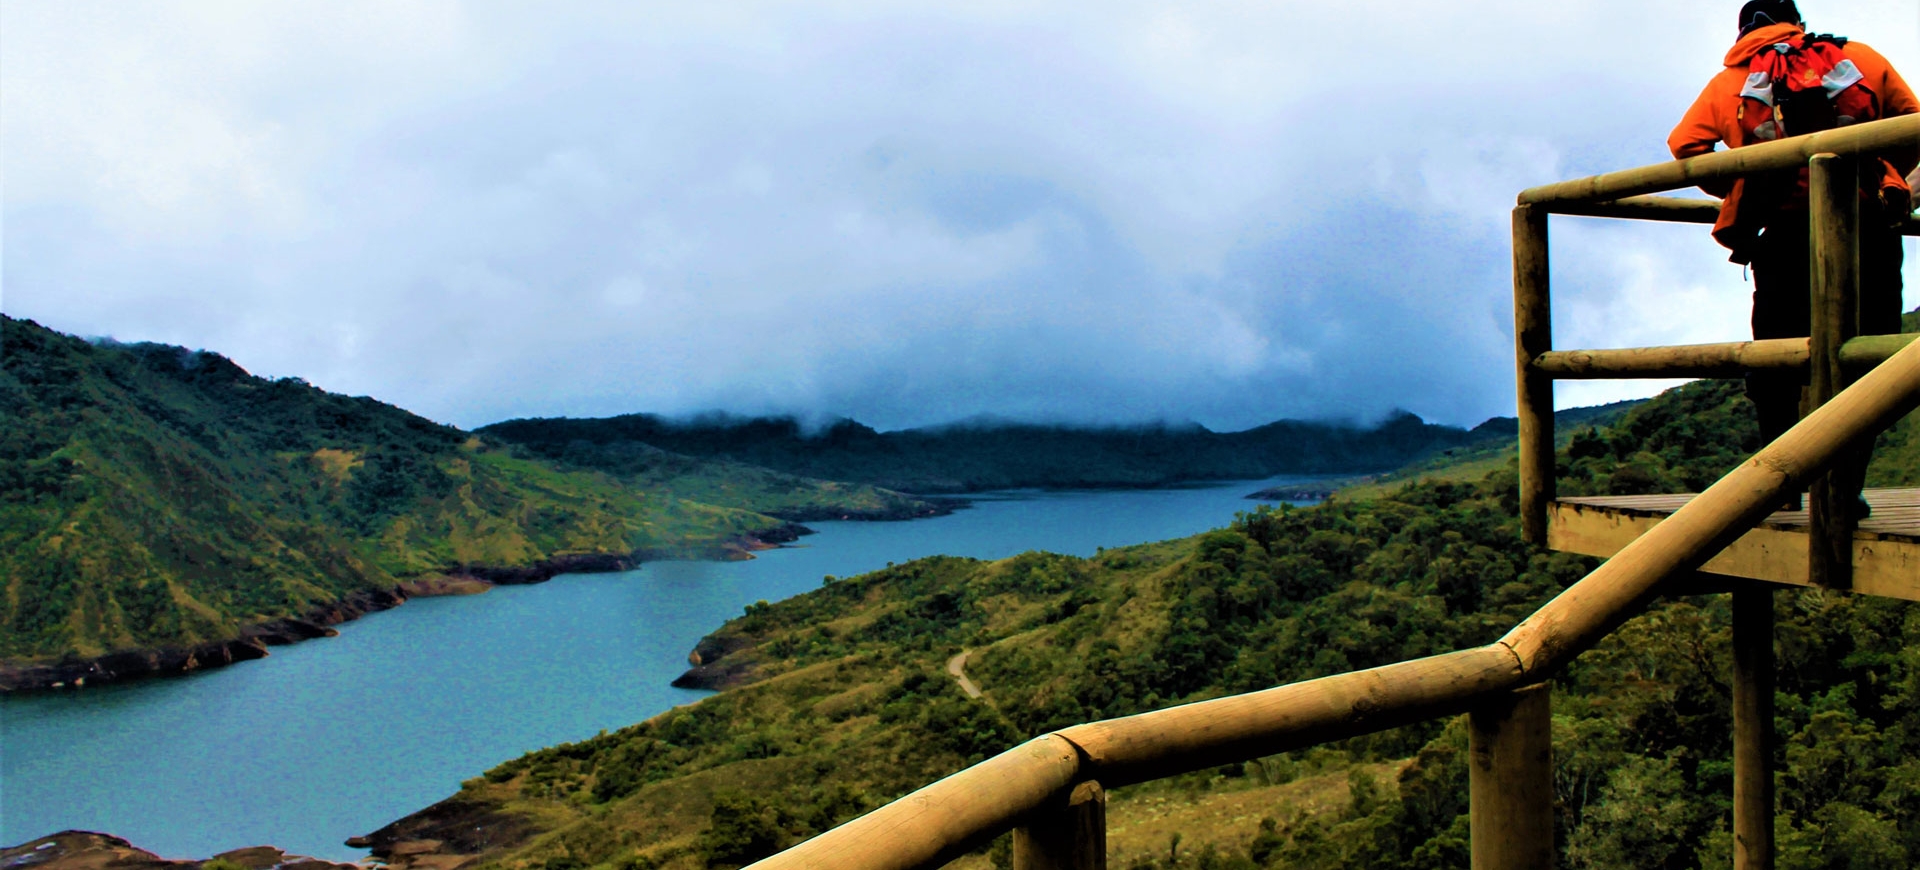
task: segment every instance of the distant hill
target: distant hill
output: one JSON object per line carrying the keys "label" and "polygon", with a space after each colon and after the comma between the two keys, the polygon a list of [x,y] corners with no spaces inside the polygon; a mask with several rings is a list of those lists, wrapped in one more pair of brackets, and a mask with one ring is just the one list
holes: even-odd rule
{"label": "distant hill", "polygon": [[[1556,413],[1556,443],[1563,452],[1558,468],[1559,491],[1563,496],[1701,491],[1761,446],[1759,429],[1740,380],[1699,380],[1665,392],[1655,400],[1636,400],[1586,408],[1565,409]],[[1498,426],[1505,438],[1462,450],[1450,451],[1381,475],[1284,488],[1290,495],[1325,495],[1336,491],[1345,499],[1385,496],[1411,480],[1473,481],[1496,469],[1509,468],[1516,455],[1517,420],[1495,417],[1473,430],[1477,433]],[[1868,487],[1920,487],[1920,414],[1911,414],[1878,437],[1867,472]],[[1920,308],[1903,315],[1904,332],[1920,332]],[[1252,498],[1282,498],[1279,491],[1263,491]]]}
{"label": "distant hill", "polygon": [[1201,480],[1256,479],[1281,474],[1330,474],[1394,468],[1422,456],[1502,435],[1426,423],[1413,414],[1400,413],[1375,426],[1284,420],[1240,432],[1219,433],[1194,424],[1099,427],[1058,426],[991,421],[883,432],[845,418],[813,433],[793,418],[704,417],[681,421],[643,413],[598,419],[517,419],[482,427],[476,431],[525,446],[531,453],[579,467],[618,471],[649,448],[696,456],[724,458],[810,477],[861,482],[912,493],[957,493],[1006,488],[1152,487]]}
{"label": "distant hill", "polygon": [[0,618],[0,689],[153,671],[184,670],[263,654],[262,644],[324,634],[322,625],[396,603],[411,591],[469,590],[473,579],[525,582],[566,570],[617,568],[649,553],[714,553],[753,537],[792,538],[791,518],[806,516],[911,516],[936,510],[935,505],[864,486],[835,484],[659,452],[619,473],[564,470],[498,442],[441,425],[375,400],[330,394],[296,379],[258,379],[218,354],[156,344],[92,343],[7,317],[0,324]]}
{"label": "distant hill", "polygon": [[[1260,501],[1303,501],[1329,497],[1337,493],[1347,498],[1386,495],[1415,480],[1477,481],[1488,473],[1509,465],[1517,455],[1518,419],[1513,417],[1492,417],[1470,431],[1478,440],[1464,447],[1447,449],[1386,472],[1302,482],[1260,490],[1246,496]],[[1572,433],[1609,424],[1649,400],[1638,399],[1559,410],[1555,413],[1557,446],[1564,447],[1571,441]]]}

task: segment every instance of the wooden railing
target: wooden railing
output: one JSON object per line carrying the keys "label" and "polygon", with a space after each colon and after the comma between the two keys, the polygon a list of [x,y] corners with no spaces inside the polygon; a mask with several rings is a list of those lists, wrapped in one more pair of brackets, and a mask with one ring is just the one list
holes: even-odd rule
{"label": "wooden railing", "polygon": [[[1818,200],[1834,173],[1829,153],[1845,157],[1920,145],[1920,116],[1908,116],[1676,162],[1529,189],[1515,212],[1516,332],[1522,417],[1523,516],[1530,541],[1543,542],[1553,474],[1551,382],[1555,377],[1725,375],[1757,367],[1810,367],[1839,381],[1850,368],[1884,360],[1692,501],[1490,645],[1064,729],[990,758],[752,866],[756,870],[843,868],[886,870],[936,867],[1012,829],[1017,869],[1105,868],[1105,790],[1459,713],[1469,714],[1472,867],[1476,870],[1536,870],[1554,864],[1549,679],[1641,609],[1669,579],[1688,575],[1852,450],[1920,405],[1920,343],[1823,339],[1659,349],[1553,352],[1547,306],[1546,214],[1557,213],[1700,221],[1704,206],[1638,196],[1707,180],[1791,168],[1815,157],[1815,233],[1835,224]],[[1735,590],[1735,866],[1752,870],[1772,866],[1772,785],[1769,767],[1772,649],[1770,592]],[[1815,280],[1844,285],[1825,264]]]}
{"label": "wooden railing", "polygon": [[[1810,369],[1814,404],[1830,399],[1858,371],[1886,357],[1914,336],[1859,336],[1857,296],[1859,197],[1855,194],[1862,156],[1897,150],[1920,150],[1920,115],[1909,115],[1675,161],[1527,189],[1520,194],[1513,215],[1514,281],[1522,530],[1528,542],[1546,545],[1548,507],[1554,498],[1554,440],[1552,382],[1557,379],[1727,377],[1762,369]],[[1645,195],[1740,176],[1795,170],[1809,168],[1813,330],[1810,339],[1788,339],[1679,347],[1557,351],[1552,346],[1547,216],[1557,214],[1712,224],[1719,211],[1719,202]],[[1819,584],[1845,589],[1851,530],[1833,487],[1817,481],[1811,509],[1815,555],[1812,570]],[[1900,231],[1920,236],[1920,224],[1909,220]]]}

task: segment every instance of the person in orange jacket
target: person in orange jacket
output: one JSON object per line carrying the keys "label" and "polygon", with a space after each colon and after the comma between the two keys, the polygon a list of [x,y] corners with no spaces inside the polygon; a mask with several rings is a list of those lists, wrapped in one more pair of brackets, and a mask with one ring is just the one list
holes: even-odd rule
{"label": "person in orange jacket", "polygon": [[[1826,127],[1920,112],[1920,100],[1884,57],[1862,43],[1808,35],[1793,0],[1753,0],[1739,10],[1739,37],[1724,58],[1725,69],[1711,80],[1670,135],[1667,143],[1676,159],[1709,153],[1721,142],[1733,148],[1820,128],[1819,120],[1794,122],[1826,111]],[[1805,169],[1797,177],[1755,178],[1701,185],[1703,190],[1725,200],[1713,236],[1733,251],[1732,261],[1751,265],[1754,282],[1752,328],[1755,339],[1801,337],[1810,335],[1808,212]],[[1920,162],[1920,148],[1872,159],[1861,170],[1861,333],[1898,333],[1902,302],[1901,267],[1903,252],[1896,224],[1905,220],[1913,205],[1907,176]],[[1784,93],[1765,72],[1769,63],[1784,63],[1787,45],[1825,53],[1823,83],[1858,85],[1848,95],[1853,104],[1816,105],[1788,113]],[[1755,374],[1748,377],[1747,392],[1756,406],[1764,440],[1770,441],[1797,422],[1802,377]]]}

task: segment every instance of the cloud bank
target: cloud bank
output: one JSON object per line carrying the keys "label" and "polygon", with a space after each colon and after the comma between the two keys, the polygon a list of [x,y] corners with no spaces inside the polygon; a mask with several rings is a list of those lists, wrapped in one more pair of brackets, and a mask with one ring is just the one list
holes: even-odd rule
{"label": "cloud bank", "polygon": [[[71,332],[215,348],[261,375],[293,375],[469,427],[513,416],[724,410],[850,416],[886,429],[985,415],[1075,421],[1190,419],[1228,430],[1280,417],[1373,417],[1397,407],[1458,424],[1512,411],[1508,208],[1523,186],[1665,159],[1663,138],[1730,43],[1735,4],[1478,2],[1433,9],[1400,2],[1162,4],[574,3],[546,6],[419,1],[261,4],[8,4],[0,14],[0,143],[5,149],[4,311]],[[1555,218],[1556,340],[1569,348],[1743,338],[1747,285],[1700,229]],[[1907,1],[1808,3],[1814,26],[1862,38],[1920,77],[1920,16]],[[1645,384],[1562,385],[1563,405],[1647,392]]]}

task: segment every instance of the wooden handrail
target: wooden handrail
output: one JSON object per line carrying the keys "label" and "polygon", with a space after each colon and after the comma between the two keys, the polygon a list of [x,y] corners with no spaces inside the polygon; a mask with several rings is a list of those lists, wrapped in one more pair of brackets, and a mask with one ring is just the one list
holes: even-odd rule
{"label": "wooden handrail", "polygon": [[934,867],[1014,827],[1027,816],[1061,800],[1074,784],[1092,779],[1113,787],[1454,714],[1496,694],[1543,682],[1640,610],[1669,577],[1686,576],[1772,511],[1781,498],[1840,457],[1855,440],[1877,433],[1920,405],[1920,345],[1919,341],[1904,348],[1594,571],[1556,597],[1491,645],[1263,690],[1070,727],[1010,750],[753,865],[758,870],[831,867],[894,870]]}
{"label": "wooden handrail", "polygon": [[1717,221],[1722,204],[1720,200],[1645,195],[1598,202],[1571,202],[1550,204],[1546,207],[1552,214],[1704,224],[1712,224]]}
{"label": "wooden handrail", "polygon": [[[1595,202],[1581,201],[1549,203],[1544,206],[1550,213],[1562,215],[1702,224],[1714,224],[1718,219],[1722,203],[1718,200],[1647,195]],[[1920,215],[1915,215],[1900,224],[1896,230],[1906,236],[1920,236]]]}
{"label": "wooden handrail", "polygon": [[1920,139],[1920,114],[1911,114],[1711,153],[1690,158],[1533,187],[1519,193],[1517,202],[1522,205],[1540,204],[1555,212],[1571,203],[1608,201],[1695,186],[1705,181],[1725,180],[1745,175],[1803,168],[1814,154],[1825,153],[1847,156],[1914,147]]}
{"label": "wooden handrail", "polygon": [[[1560,380],[1633,378],[1737,378],[1756,370],[1807,369],[1811,360],[1810,338],[1790,338],[1702,344],[1632,348],[1549,351],[1531,361],[1532,368]],[[1841,345],[1840,362],[1847,369],[1862,370],[1874,367],[1919,337],[1920,333],[1856,337]]]}
{"label": "wooden handrail", "polygon": [[1024,818],[1060,798],[1081,779],[1081,759],[1073,744],[1057,735],[1043,735],[935,782],[820,835],[749,866],[755,868],[867,868],[885,870],[938,867],[1017,825]]}
{"label": "wooden handrail", "polygon": [[1079,747],[1089,763],[1088,775],[1110,786],[1135,783],[1387,729],[1465,711],[1476,699],[1521,687],[1527,680],[1524,665],[1509,648],[1499,643],[1119,718],[1068,727],[1056,733]]}

